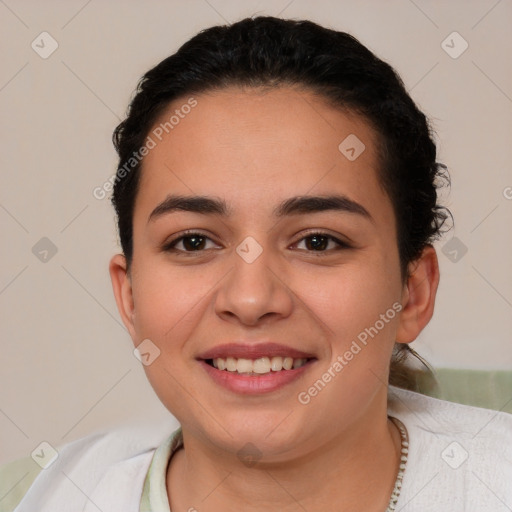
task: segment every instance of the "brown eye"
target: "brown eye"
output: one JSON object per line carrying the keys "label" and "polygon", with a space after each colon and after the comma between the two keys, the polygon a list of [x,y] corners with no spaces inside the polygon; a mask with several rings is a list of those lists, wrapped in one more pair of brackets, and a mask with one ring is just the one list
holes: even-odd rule
{"label": "brown eye", "polygon": [[177,238],[166,244],[163,248],[165,251],[176,252],[200,252],[211,247],[206,247],[208,241],[212,242],[211,239],[205,235],[201,233],[188,233],[190,234],[183,235]]}
{"label": "brown eye", "polygon": [[305,240],[305,247],[308,252],[328,252],[329,249],[338,249],[350,248],[350,245],[326,233],[312,233],[305,237],[300,240],[299,243]]}

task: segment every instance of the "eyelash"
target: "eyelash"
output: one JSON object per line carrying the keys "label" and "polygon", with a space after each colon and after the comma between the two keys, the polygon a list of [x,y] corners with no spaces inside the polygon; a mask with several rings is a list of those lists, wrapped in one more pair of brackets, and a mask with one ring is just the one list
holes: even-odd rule
{"label": "eyelash", "polygon": [[[210,237],[203,233],[196,231],[190,231],[164,244],[162,248],[165,252],[181,253],[188,255],[193,255],[197,253],[205,252],[208,249],[202,249],[194,251],[188,251],[174,248],[178,243],[188,238],[200,237],[212,241]],[[330,241],[334,241],[338,246],[334,250],[351,249],[353,246],[325,232],[319,231],[313,231],[308,233],[296,242],[294,245],[306,239],[317,236],[326,238]],[[334,249],[318,251],[312,250],[307,250],[307,252],[313,253],[317,253],[321,254],[330,252]]]}

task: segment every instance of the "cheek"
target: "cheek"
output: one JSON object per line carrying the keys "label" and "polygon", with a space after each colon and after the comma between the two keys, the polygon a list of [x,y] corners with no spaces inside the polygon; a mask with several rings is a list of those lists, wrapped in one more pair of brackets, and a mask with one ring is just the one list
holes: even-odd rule
{"label": "cheek", "polygon": [[[337,273],[323,279],[316,279],[309,289],[309,297],[305,288],[302,292],[312,309],[317,311],[326,328],[327,335],[331,338],[331,360],[334,360],[352,347],[352,351],[357,353],[357,358],[360,364],[373,364],[383,360],[386,365],[394,343],[394,338],[398,322],[400,287],[399,270],[385,265],[385,260],[374,259],[374,264],[359,263],[352,266],[340,267]],[[357,349],[358,344],[362,350]],[[357,345],[353,346],[354,341]]]}
{"label": "cheek", "polygon": [[214,283],[214,279],[209,279],[198,270],[191,267],[185,269],[173,268],[169,265],[161,265],[143,266],[132,283],[135,309],[134,323],[136,332],[139,337],[152,339],[156,344],[172,350],[181,344],[180,341],[186,339],[197,315],[207,301],[208,292]]}
{"label": "cheek", "polygon": [[216,280],[193,272],[190,267],[186,269],[172,268],[168,265],[157,266],[153,265],[149,271],[147,263],[137,274],[136,278],[132,281],[135,308],[134,323],[138,343],[148,338],[158,349],[152,348],[158,354],[151,363],[143,368],[150,383],[158,397],[175,416],[184,417],[189,414],[187,402],[182,395],[184,389],[195,386],[193,369],[194,363],[191,345],[187,342],[192,339],[210,299],[209,294]]}
{"label": "cheek", "polygon": [[400,295],[399,276],[390,268],[386,269],[379,265],[360,265],[341,269],[329,279],[316,279],[314,289],[321,289],[323,293],[310,293],[308,305],[317,313],[326,334],[330,353],[313,378],[304,384],[304,391],[316,393],[315,382],[319,379],[329,382],[324,391],[319,392],[314,399],[318,409],[337,411],[340,419],[347,410],[358,411],[362,410],[362,404],[369,403],[377,392],[387,383],[387,375],[401,306],[399,302]]}

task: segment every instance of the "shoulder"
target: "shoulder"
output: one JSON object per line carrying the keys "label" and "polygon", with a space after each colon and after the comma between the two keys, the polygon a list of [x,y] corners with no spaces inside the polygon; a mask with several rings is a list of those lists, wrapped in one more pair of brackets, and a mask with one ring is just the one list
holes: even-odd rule
{"label": "shoulder", "polygon": [[437,495],[437,510],[463,510],[476,510],[483,511],[498,510],[503,503],[512,504],[512,414],[450,402],[389,386],[388,413],[404,422],[409,434],[409,457],[403,483],[405,494],[411,501],[409,510],[430,510],[428,503],[433,504],[428,496]]}
{"label": "shoulder", "polygon": [[407,418],[409,422],[422,425],[433,433],[459,436],[464,438],[469,436],[477,442],[491,435],[507,441],[512,441],[512,414],[502,412],[497,410],[465,405],[436,398],[392,386],[388,388],[388,399],[389,409]]}
{"label": "shoulder", "polygon": [[[52,454],[50,459],[44,451],[11,462],[0,467],[0,512],[11,512],[15,510],[31,510],[29,503],[46,503],[47,507],[40,510],[51,510],[49,503],[65,503],[61,500],[68,500],[83,508],[84,492],[91,494],[112,469],[121,464],[134,466],[133,461],[146,465],[150,460],[149,456],[174,427],[167,425],[150,426],[139,424],[119,427],[109,430],[102,430],[63,445],[54,447],[47,445]],[[27,507],[15,508],[26,503]],[[36,457],[41,453],[41,458]]]}

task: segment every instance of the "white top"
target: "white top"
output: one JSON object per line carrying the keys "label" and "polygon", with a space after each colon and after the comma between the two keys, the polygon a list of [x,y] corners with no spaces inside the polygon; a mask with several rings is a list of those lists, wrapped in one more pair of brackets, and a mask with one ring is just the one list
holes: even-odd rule
{"label": "white top", "polygon": [[[448,402],[389,386],[388,414],[401,420],[407,429],[409,437],[409,454],[401,491],[396,510],[402,512],[512,512],[512,414]],[[23,496],[17,507],[9,504],[18,487],[24,485],[22,480],[16,483],[25,471],[18,468],[18,475],[9,474],[8,468],[0,471],[0,512],[64,512],[73,511],[96,512],[170,512],[165,486],[166,468],[170,457],[181,445],[181,431],[162,437],[162,425],[148,430],[141,427],[116,429],[110,432],[91,435],[63,446],[58,450],[59,456],[49,467],[40,471],[28,490],[18,494]]]}

